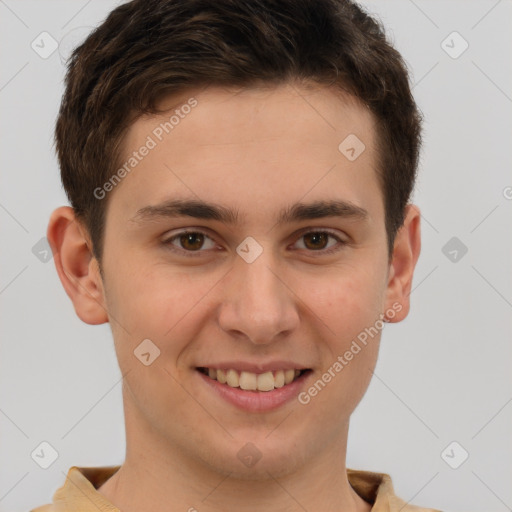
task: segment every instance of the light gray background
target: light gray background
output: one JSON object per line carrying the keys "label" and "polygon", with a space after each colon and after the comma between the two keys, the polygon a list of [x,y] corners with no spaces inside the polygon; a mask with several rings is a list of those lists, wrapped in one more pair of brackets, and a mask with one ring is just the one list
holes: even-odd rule
{"label": "light gray background", "polygon": [[[405,323],[386,326],[374,380],[352,419],[347,467],[390,473],[397,495],[416,504],[456,512],[512,510],[512,388],[511,383],[512,233],[512,152],[512,3],[508,1],[396,1],[362,2],[382,20],[413,73],[415,97],[425,116],[423,156],[415,199],[423,213],[423,246],[412,294],[412,311]],[[0,78],[1,173],[0,212],[2,235],[0,298],[2,308],[0,370],[0,511],[24,511],[51,501],[52,493],[63,484],[68,467],[120,464],[124,457],[124,433],[119,372],[108,325],[92,327],[79,321],[58,279],[52,260],[43,264],[31,250],[44,235],[52,209],[65,203],[52,144],[54,123],[62,91],[63,67],[60,53],[66,56],[79,28],[99,25],[116,1],[28,1],[0,0],[1,73]],[[57,449],[58,459],[46,470],[39,468],[30,454],[44,440]],[[454,440],[469,453],[469,458],[457,469],[450,468],[440,454]],[[45,30],[62,46],[45,60],[30,45]],[[469,43],[469,48],[455,60],[440,45],[455,30]],[[442,253],[443,246],[455,235],[468,248],[468,252],[454,264]],[[462,42],[452,37],[448,42],[456,52]],[[454,449],[452,461],[461,455],[461,448]]]}

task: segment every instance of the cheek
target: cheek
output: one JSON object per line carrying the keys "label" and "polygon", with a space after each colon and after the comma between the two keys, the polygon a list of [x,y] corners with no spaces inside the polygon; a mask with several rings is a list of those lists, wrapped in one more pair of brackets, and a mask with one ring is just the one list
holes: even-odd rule
{"label": "cheek", "polygon": [[[171,271],[162,264],[144,268],[133,260],[126,260],[105,274],[115,277],[109,281],[107,289],[108,305],[118,362],[133,403],[157,424],[164,422],[170,407],[174,410],[183,408],[183,418],[193,418],[202,412],[179,383],[188,379],[187,368],[179,365],[180,356],[202,327],[200,320],[204,314],[204,298],[215,283],[215,279],[204,274]],[[145,365],[140,358],[144,352],[149,353],[150,364]],[[144,341],[150,339],[154,346]]]}
{"label": "cheek", "polygon": [[[318,377],[322,382],[313,383],[314,389],[310,388],[318,407],[327,408],[325,414],[332,415],[333,419],[353,410],[362,398],[368,386],[377,360],[380,337],[383,325],[381,318],[385,287],[381,284],[384,280],[382,272],[374,271],[364,271],[355,266],[351,268],[345,268],[328,276],[302,281],[303,287],[300,297],[309,297],[307,303],[318,320],[315,324],[315,343],[322,362]],[[338,404],[333,408],[332,403]]]}
{"label": "cheek", "polygon": [[[213,275],[189,269],[173,270],[164,264],[156,264],[149,267],[141,262],[126,260],[116,265],[109,275],[114,277],[109,280],[106,292],[108,308],[112,326],[116,331],[114,339],[124,340],[117,345],[124,352],[133,352],[134,348],[145,339],[151,339],[163,353],[172,352],[175,356],[180,353],[189,339],[194,336],[193,329],[200,329],[204,299],[208,293],[222,277],[222,273]],[[188,330],[185,336],[182,329],[186,325]]]}
{"label": "cheek", "polygon": [[310,309],[323,321],[332,339],[332,344],[343,346],[363,329],[373,324],[381,312],[384,303],[385,289],[382,273],[375,270],[368,271],[356,266],[346,267],[327,274],[309,279],[302,279],[298,281],[301,285],[300,297],[306,297],[305,301]]}
{"label": "cheek", "polygon": [[325,424],[337,429],[340,422],[345,422],[361,400],[368,388],[377,360],[382,323],[376,323],[380,318],[383,296],[374,279],[367,274],[359,273],[355,271],[334,279],[316,280],[309,283],[313,286],[309,305],[318,319],[314,326],[314,340],[321,364],[316,379],[305,392],[300,403],[309,402],[325,419]]}

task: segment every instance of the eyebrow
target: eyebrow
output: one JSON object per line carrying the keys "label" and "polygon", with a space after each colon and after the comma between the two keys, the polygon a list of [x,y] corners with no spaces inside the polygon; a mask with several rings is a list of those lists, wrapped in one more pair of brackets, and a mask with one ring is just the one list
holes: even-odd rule
{"label": "eyebrow", "polygon": [[[137,223],[158,220],[162,218],[174,218],[184,216],[207,220],[215,220],[227,224],[236,224],[240,219],[239,211],[216,204],[194,199],[170,199],[156,205],[146,206],[138,210],[130,220]],[[350,202],[342,200],[319,200],[307,204],[299,202],[281,210],[277,218],[277,224],[282,224],[305,220],[310,220],[329,217],[337,217],[358,220],[366,220],[369,216],[366,210]]]}

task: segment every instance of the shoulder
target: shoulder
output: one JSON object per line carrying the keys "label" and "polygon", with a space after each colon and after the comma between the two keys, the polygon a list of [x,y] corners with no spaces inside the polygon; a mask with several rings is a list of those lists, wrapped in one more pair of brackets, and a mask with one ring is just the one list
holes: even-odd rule
{"label": "shoulder", "polygon": [[395,494],[392,480],[389,474],[371,471],[358,470],[347,468],[347,474],[349,482],[358,495],[373,505],[371,512],[443,512],[437,509],[423,507],[406,502]]}

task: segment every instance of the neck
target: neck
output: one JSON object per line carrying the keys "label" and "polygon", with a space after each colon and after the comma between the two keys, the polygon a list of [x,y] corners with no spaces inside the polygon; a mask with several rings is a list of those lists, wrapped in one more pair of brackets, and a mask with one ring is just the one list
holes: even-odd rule
{"label": "neck", "polygon": [[348,481],[345,463],[348,426],[341,432],[339,438],[311,460],[304,461],[290,470],[286,464],[266,468],[251,479],[215,467],[184,452],[179,443],[172,444],[168,438],[164,439],[149,426],[141,428],[141,423],[127,421],[127,446],[125,462],[117,472],[99,488],[99,492],[109,501],[124,512],[147,510],[154,512],[167,512],[171,510],[206,512],[218,512],[229,510],[240,512],[259,512],[265,507],[276,512],[312,512],[319,511],[370,512],[371,505],[358,496]]}

